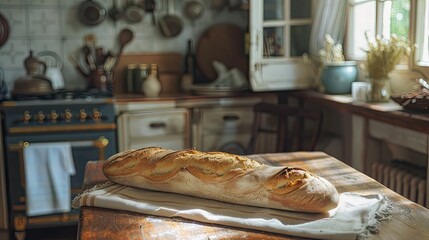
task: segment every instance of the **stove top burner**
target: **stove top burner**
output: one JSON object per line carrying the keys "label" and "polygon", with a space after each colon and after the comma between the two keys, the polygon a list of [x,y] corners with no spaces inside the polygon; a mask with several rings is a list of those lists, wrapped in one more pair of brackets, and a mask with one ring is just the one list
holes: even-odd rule
{"label": "stove top burner", "polygon": [[74,99],[84,99],[101,98],[112,97],[112,94],[111,94],[104,92],[99,91],[101,90],[95,89],[91,89],[89,90],[60,90],[52,94],[42,95],[35,95],[31,96],[23,95],[17,95],[13,96],[12,100],[16,101],[27,100],[52,100],[56,99],[59,100],[63,99],[67,100]]}
{"label": "stove top burner", "polygon": [[54,99],[78,99],[97,98],[101,98],[112,97],[112,94],[111,94],[104,92],[99,91],[101,90],[95,89],[90,89],[92,90],[80,91],[62,91],[58,93],[55,94]]}

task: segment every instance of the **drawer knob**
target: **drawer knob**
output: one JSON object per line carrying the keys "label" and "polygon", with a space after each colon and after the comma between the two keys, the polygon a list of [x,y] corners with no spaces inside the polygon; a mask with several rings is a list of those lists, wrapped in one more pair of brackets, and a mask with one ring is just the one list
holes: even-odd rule
{"label": "drawer knob", "polygon": [[150,125],[150,128],[156,129],[154,128],[165,128],[166,126],[167,125],[163,122],[153,122],[155,123],[150,123],[149,127]]}
{"label": "drawer knob", "polygon": [[224,121],[236,121],[240,119],[240,117],[236,115],[224,115],[223,118]]}

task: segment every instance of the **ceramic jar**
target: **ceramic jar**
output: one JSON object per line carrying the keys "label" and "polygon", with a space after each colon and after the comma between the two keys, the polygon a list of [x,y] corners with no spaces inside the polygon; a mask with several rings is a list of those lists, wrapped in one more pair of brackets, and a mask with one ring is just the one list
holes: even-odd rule
{"label": "ceramic jar", "polygon": [[330,94],[346,94],[351,93],[351,88],[352,82],[357,81],[357,69],[355,61],[345,61],[343,62],[335,62],[324,65],[321,76],[321,82],[324,88],[324,92]]}
{"label": "ceramic jar", "polygon": [[161,84],[157,76],[157,66],[156,64],[152,64],[151,67],[150,75],[145,79],[142,85],[142,90],[143,94],[147,97],[158,97],[161,91]]}

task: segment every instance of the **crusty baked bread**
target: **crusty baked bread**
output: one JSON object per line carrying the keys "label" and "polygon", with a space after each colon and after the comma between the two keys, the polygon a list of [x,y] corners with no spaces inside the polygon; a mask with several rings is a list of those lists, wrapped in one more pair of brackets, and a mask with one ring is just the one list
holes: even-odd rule
{"label": "crusty baked bread", "polygon": [[334,186],[325,179],[300,168],[276,167],[263,164],[246,157],[220,152],[203,152],[191,149],[187,150],[177,151],[156,147],[149,147],[136,150],[125,151],[112,156],[104,163],[103,170],[106,177],[113,182],[124,185],[160,191],[172,192],[239,204],[288,210],[310,212],[325,212],[336,207],[338,203],[338,194]]}

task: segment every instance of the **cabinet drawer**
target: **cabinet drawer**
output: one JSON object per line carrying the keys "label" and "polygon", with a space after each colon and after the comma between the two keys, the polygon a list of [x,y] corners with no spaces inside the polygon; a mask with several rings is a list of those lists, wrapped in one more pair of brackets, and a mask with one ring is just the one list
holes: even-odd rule
{"label": "cabinet drawer", "polygon": [[427,135],[423,133],[419,133],[419,132],[408,129],[398,127],[388,124],[373,120],[369,120],[369,133],[372,137],[396,144],[425,154],[427,153],[427,147],[428,142]]}
{"label": "cabinet drawer", "polygon": [[128,116],[129,124],[129,136],[132,138],[144,137],[166,135],[171,135],[184,133],[186,128],[187,112],[185,111],[164,111],[160,112],[149,112],[133,113]]}
{"label": "cabinet drawer", "polygon": [[185,139],[183,135],[170,135],[172,136],[164,137],[156,137],[144,138],[130,139],[130,144],[129,149],[136,149],[146,147],[160,146],[165,148],[178,150],[187,148],[188,147],[185,141]]}
{"label": "cabinet drawer", "polygon": [[238,108],[218,108],[204,109],[202,113],[202,122],[203,130],[211,132],[228,131],[236,131],[243,130],[250,131],[253,121],[253,111],[252,107],[242,107]]}
{"label": "cabinet drawer", "polygon": [[250,132],[245,133],[231,134],[207,134],[204,138],[202,142],[202,147],[203,151],[225,151],[230,153],[241,154],[245,154],[246,149],[248,144],[250,140]]}

